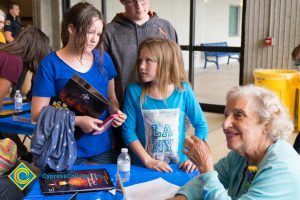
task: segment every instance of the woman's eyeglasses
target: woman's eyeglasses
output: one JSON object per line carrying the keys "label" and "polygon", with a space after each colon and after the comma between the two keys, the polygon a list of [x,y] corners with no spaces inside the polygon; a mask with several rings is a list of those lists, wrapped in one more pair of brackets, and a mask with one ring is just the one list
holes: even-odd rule
{"label": "woman's eyeglasses", "polygon": [[300,67],[300,60],[296,60],[294,63],[294,67]]}
{"label": "woman's eyeglasses", "polygon": [[125,0],[125,3],[130,6],[134,6],[138,3],[142,4],[143,5],[149,2],[149,0]]}
{"label": "woman's eyeglasses", "polygon": [[295,60],[295,63],[294,61],[293,67],[299,71],[300,71],[300,60]]}

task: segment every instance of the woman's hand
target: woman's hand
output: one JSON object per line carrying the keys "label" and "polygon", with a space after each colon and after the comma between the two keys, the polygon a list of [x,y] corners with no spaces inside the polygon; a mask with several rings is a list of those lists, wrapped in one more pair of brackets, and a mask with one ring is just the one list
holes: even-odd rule
{"label": "woman's hand", "polygon": [[89,116],[76,116],[75,119],[75,125],[80,127],[81,129],[84,133],[88,133],[96,131],[100,131],[104,128],[99,128],[98,124],[101,124],[102,122],[101,120],[94,118],[93,118]]}
{"label": "woman's hand", "polygon": [[153,159],[154,158],[150,158],[149,160],[144,163],[144,165],[148,168],[156,170],[160,172],[173,172],[172,168],[166,163],[162,161]]}
{"label": "woman's hand", "polygon": [[186,172],[194,172],[192,171],[197,170],[197,166],[190,161],[191,160],[186,160],[186,161],[180,164],[179,168]]}
{"label": "woman's hand", "polygon": [[116,114],[118,114],[118,117],[115,118],[112,123],[112,126],[115,127],[121,126],[125,121],[127,117],[126,114],[125,114],[121,111],[120,110],[116,110],[115,113]]}
{"label": "woman's hand", "polygon": [[213,171],[213,160],[212,156],[211,151],[207,143],[204,141],[195,136],[190,137],[192,138],[186,138],[184,141],[184,145],[186,149],[187,150],[182,150],[184,154],[188,156],[191,161],[196,165],[201,173],[201,174],[205,173],[209,171]]}
{"label": "woman's hand", "polygon": [[175,197],[174,197],[166,200],[189,200],[183,195],[176,195]]}

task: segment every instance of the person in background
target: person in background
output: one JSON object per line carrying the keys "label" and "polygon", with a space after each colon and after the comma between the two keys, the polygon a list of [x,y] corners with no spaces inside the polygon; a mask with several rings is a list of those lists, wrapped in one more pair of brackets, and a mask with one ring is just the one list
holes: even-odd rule
{"label": "person in background", "polygon": [[[39,63],[45,55],[47,55],[51,49],[50,42],[48,36],[43,33],[39,28],[32,26],[28,26],[23,29],[20,36],[15,40],[11,42],[4,45],[0,46],[0,111],[2,106],[2,102],[5,96],[9,94],[12,87],[18,89],[20,89],[22,85],[26,74],[28,70],[35,74]],[[10,138],[17,144],[18,148],[18,157],[29,162],[32,162],[32,157],[25,146],[21,141],[17,134],[12,134],[0,133],[0,138]]]}
{"label": "person in background", "polygon": [[172,200],[198,200],[202,199],[217,200],[233,199],[240,200],[282,200],[299,199],[300,195],[300,157],[293,148],[286,140],[293,131],[294,127],[293,123],[287,111],[276,94],[269,90],[264,88],[252,85],[233,87],[227,94],[227,102],[224,113],[225,119],[222,126],[227,140],[227,147],[232,150],[228,155],[220,160],[214,165],[211,151],[207,143],[199,138],[193,137],[185,139],[184,143],[185,149],[183,151],[198,168],[201,174],[195,177],[180,189]]}
{"label": "person in background", "polygon": [[4,12],[0,9],[0,44],[2,44],[6,43],[5,37],[3,31],[5,20],[6,16]]}
{"label": "person in background", "polygon": [[66,84],[73,75],[77,74],[84,79],[107,98],[110,104],[108,109],[103,112],[99,119],[88,116],[75,116],[75,131],[79,129],[84,133],[77,141],[77,158],[74,164],[99,163],[115,163],[116,161],[112,146],[110,130],[107,130],[101,134],[95,135],[90,134],[96,131],[102,131],[99,127],[103,120],[112,114],[118,114],[118,117],[114,119],[113,124],[114,127],[120,126],[126,119],[126,115],[119,110],[119,105],[115,93],[115,88],[114,77],[117,75],[113,64],[109,55],[103,51],[103,32],[104,26],[102,14],[91,4],[82,2],[75,5],[68,10],[62,22],[61,29],[61,36],[63,48],[46,56],[41,63],[36,76],[35,84],[33,90],[32,107],[31,112],[33,121],[37,120],[43,108],[52,104],[55,97],[57,97]]}
{"label": "person in background", "polygon": [[5,38],[7,42],[12,42],[19,34],[21,30],[21,22],[19,18],[20,10],[19,5],[15,2],[9,2],[9,4],[8,8],[9,12],[6,17],[5,22],[4,32]]}
{"label": "person in background", "polygon": [[123,110],[128,117],[123,126],[122,134],[125,142],[135,154],[145,167],[160,171],[171,172],[172,170],[168,163],[180,163],[180,168],[187,172],[191,172],[195,170],[196,166],[182,154],[183,142],[185,136],[185,125],[184,121],[187,116],[195,129],[195,135],[201,139],[206,140],[208,129],[207,123],[198,101],[189,83],[185,74],[183,60],[180,48],[174,41],[158,38],[150,38],[143,41],[140,46],[138,52],[138,58],[136,64],[136,70],[139,76],[140,82],[136,84],[131,84],[127,87],[126,92]]}
{"label": "person in background", "polygon": [[[141,42],[147,38],[152,37],[166,38],[177,42],[177,35],[174,27],[167,21],[161,18],[154,12],[150,10],[150,0],[119,0],[124,6],[125,12],[116,14],[112,21],[108,24],[106,26],[104,37],[104,48],[111,57],[116,69],[118,73],[117,77],[115,79],[115,89],[117,98],[122,108],[124,97],[125,89],[129,83],[134,83],[138,81],[138,75],[135,70],[135,64],[137,56],[138,47]],[[114,133],[115,145],[118,152],[121,148],[125,146],[121,136],[121,129],[115,129]]]}
{"label": "person in background", "polygon": [[[292,59],[294,63],[294,67],[299,71],[300,71],[300,43],[297,47],[296,46],[292,52]],[[299,155],[300,153],[300,136],[299,132],[296,138],[293,146],[296,151],[297,151]],[[300,95],[300,91],[298,89],[298,95]],[[298,118],[300,117],[298,112]],[[299,101],[298,104],[300,103]]]}

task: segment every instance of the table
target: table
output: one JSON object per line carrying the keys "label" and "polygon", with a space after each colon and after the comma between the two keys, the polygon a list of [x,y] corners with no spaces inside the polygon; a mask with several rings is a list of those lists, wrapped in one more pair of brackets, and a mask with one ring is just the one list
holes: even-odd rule
{"label": "table", "polygon": [[[12,120],[12,116],[10,116],[8,117],[0,118],[0,132],[7,133],[15,134],[32,135],[35,125],[21,122],[17,122]],[[23,103],[23,109],[26,110],[30,110],[31,106],[31,102],[27,102],[29,103]],[[3,110],[12,109],[14,108],[14,105],[8,105],[2,107]],[[29,113],[21,115],[18,116],[31,117],[31,114]]]}
{"label": "table", "polygon": [[[171,183],[181,186],[185,184],[188,181],[199,173],[198,171],[191,173],[186,173],[180,169],[178,169],[178,165],[172,164],[174,165],[170,165],[174,171],[170,173],[159,172],[149,169],[143,167],[131,166],[131,170],[130,181],[124,184],[125,187],[131,185],[148,181],[155,179],[160,177]],[[24,200],[49,199],[57,200],[68,199],[73,195],[71,194],[58,195],[48,196],[44,196],[40,189],[40,185],[37,179],[36,179],[32,186],[32,190],[25,196]],[[79,200],[119,200],[123,199],[122,195],[119,193],[115,196],[107,191],[100,191],[96,192],[78,193],[77,198]],[[105,164],[101,165],[90,165],[74,166],[71,170],[89,169],[106,168],[109,174],[114,185],[116,184],[116,174],[117,168],[116,164]]]}

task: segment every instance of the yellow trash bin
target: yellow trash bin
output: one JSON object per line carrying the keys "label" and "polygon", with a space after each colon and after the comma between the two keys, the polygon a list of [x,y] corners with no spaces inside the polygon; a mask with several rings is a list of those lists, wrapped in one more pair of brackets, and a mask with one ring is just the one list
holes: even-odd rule
{"label": "yellow trash bin", "polygon": [[296,95],[296,90],[298,81],[297,80],[299,72],[296,70],[273,69],[272,69],[258,69],[254,71],[255,85],[264,87],[269,89],[275,92],[289,111],[292,118],[293,119],[294,119]]}

